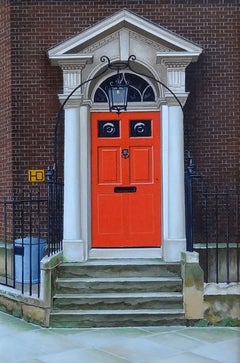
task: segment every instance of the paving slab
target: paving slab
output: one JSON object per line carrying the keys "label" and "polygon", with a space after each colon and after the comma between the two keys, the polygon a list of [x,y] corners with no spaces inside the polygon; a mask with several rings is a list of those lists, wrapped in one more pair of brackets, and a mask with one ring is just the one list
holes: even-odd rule
{"label": "paving slab", "polygon": [[1,312],[0,313],[0,363],[122,363],[221,363],[240,363],[240,328],[224,327],[209,327],[203,328],[179,326],[143,327],[81,329],[59,328],[42,328]]}

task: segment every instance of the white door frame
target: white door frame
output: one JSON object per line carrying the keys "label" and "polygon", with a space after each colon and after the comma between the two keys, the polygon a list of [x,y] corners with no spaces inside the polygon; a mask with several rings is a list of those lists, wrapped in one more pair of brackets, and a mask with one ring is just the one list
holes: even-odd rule
{"label": "white door frame", "polygon": [[[150,107],[153,111],[157,110],[161,111],[162,126],[163,206],[163,248],[153,249],[91,249],[91,226],[90,139],[90,112],[96,110],[97,105],[93,104],[93,96],[98,82],[89,82],[84,87],[80,87],[70,98],[65,106],[64,177],[64,223],[63,252],[65,261],[82,261],[92,258],[137,258],[160,257],[167,261],[178,261],[186,247],[185,228],[184,169],[184,151],[183,116],[182,110],[177,101],[169,91],[156,82],[155,91],[157,96],[155,104]],[[158,81],[164,82],[184,105],[189,93],[185,92],[185,74],[186,68],[191,62],[195,62],[202,51],[200,47],[177,35],[124,9],[90,28],[50,49],[48,55],[53,65],[61,66],[63,73],[63,94],[59,95],[60,102],[64,101],[76,86],[93,78],[105,67],[100,61],[101,56],[108,55],[111,61],[126,61],[131,54],[136,55],[136,68],[150,75]],[[136,110],[141,111],[137,106]],[[130,111],[137,105],[133,106]]]}

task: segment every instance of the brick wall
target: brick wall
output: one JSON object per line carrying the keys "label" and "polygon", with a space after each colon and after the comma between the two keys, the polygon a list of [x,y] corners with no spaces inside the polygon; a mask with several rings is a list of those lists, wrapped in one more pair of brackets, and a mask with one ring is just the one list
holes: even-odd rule
{"label": "brick wall", "polygon": [[0,35],[1,33],[0,42],[0,73],[1,77],[0,80],[1,84],[0,89],[0,137],[0,198],[11,189],[12,181],[12,158],[11,135],[11,57],[10,34],[10,10],[7,2],[3,1],[0,5]]}
{"label": "brick wall", "polygon": [[[59,106],[57,94],[61,92],[62,84],[61,71],[55,67],[51,67],[46,55],[47,49],[70,36],[76,35],[85,28],[125,7],[199,44],[205,50],[197,64],[190,65],[187,74],[187,91],[192,92],[186,105],[185,120],[186,147],[192,151],[198,170],[207,175],[208,180],[223,185],[239,186],[239,96],[240,92],[239,47],[240,2],[236,0],[202,0],[182,1],[174,0],[137,0],[57,1],[52,0],[44,1],[31,0],[27,1],[9,1],[11,5],[12,77],[12,96],[13,100],[12,113],[14,186],[20,186],[27,180],[27,170],[33,168],[46,168],[53,160],[53,134],[56,112]],[[6,40],[9,36],[9,24],[5,28]],[[6,70],[6,82],[9,82],[9,70]],[[1,114],[1,126],[4,122],[5,116]],[[5,109],[10,119],[10,109]],[[5,68],[10,60],[7,55]],[[5,162],[9,156],[6,150]],[[11,97],[9,93],[3,97]],[[5,7],[6,13],[9,7]]]}

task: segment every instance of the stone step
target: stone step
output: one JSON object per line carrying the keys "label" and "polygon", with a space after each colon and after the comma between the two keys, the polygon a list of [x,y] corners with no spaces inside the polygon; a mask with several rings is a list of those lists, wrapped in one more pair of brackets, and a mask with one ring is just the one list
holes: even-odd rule
{"label": "stone step", "polygon": [[141,309],[183,309],[183,297],[181,293],[172,292],[144,293],[114,293],[82,294],[55,294],[53,301],[53,310],[63,309],[70,310],[88,310],[92,309],[97,310]]}
{"label": "stone step", "polygon": [[59,266],[57,270],[58,277],[63,278],[77,277],[81,278],[92,277],[142,277],[140,276],[149,277],[153,276],[166,277],[171,277],[176,276],[180,277],[181,273],[181,265],[178,263],[168,263],[164,262],[160,259],[139,259],[109,260],[93,260],[81,263],[64,263]]}
{"label": "stone step", "polygon": [[102,292],[102,293],[111,291],[112,292],[148,292],[161,292],[165,291],[174,292],[182,292],[182,279],[178,277],[116,277],[114,278],[110,277],[100,278],[58,278],[56,281],[56,285],[55,289],[56,293],[85,293],[83,294]]}
{"label": "stone step", "polygon": [[185,323],[184,313],[183,309],[174,309],[154,310],[143,309],[139,310],[116,310],[112,311],[106,310],[65,310],[61,311],[61,310],[52,312],[50,316],[50,323],[51,327],[91,328],[96,327],[118,327],[141,326],[161,326],[184,325]]}
{"label": "stone step", "polygon": [[54,283],[54,294],[50,319],[50,326],[69,327],[97,327],[161,325],[176,325],[185,323],[184,316],[181,271],[181,265],[177,263],[166,263],[159,259],[124,259],[114,260],[106,259],[104,260],[92,260],[81,263],[62,263],[57,270],[57,277]]}

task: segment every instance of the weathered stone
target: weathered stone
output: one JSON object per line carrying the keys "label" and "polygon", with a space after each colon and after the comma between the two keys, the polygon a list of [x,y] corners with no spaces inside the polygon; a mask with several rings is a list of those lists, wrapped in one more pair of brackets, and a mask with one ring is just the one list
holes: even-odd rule
{"label": "weathered stone", "polygon": [[233,283],[231,284],[206,284],[205,288],[204,305],[204,316],[207,321],[211,324],[217,324],[220,322],[228,320],[236,320],[240,322],[240,284]]}
{"label": "weathered stone", "polygon": [[203,307],[204,285],[203,272],[198,262],[198,254],[195,252],[191,253],[187,252],[182,252],[182,268],[183,288],[183,292],[185,312],[185,319],[203,319]]}

